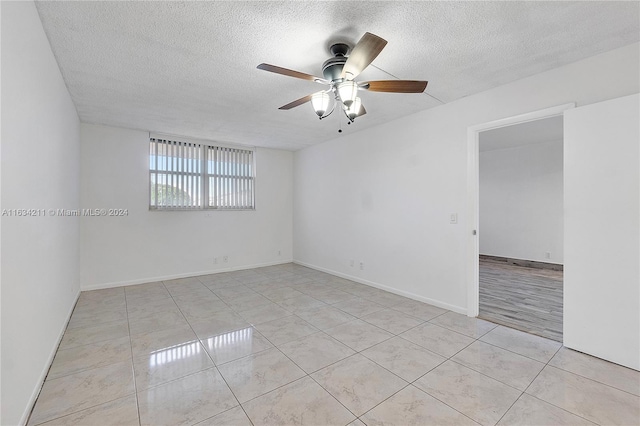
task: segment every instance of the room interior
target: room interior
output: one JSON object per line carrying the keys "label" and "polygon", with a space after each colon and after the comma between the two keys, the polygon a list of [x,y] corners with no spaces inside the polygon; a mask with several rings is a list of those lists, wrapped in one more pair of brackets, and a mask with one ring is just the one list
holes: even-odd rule
{"label": "room interior", "polygon": [[479,200],[480,304],[479,317],[553,340],[562,342],[563,207],[563,118],[561,115],[480,132],[479,151]]}
{"label": "room interior", "polygon": [[[1,43],[1,342],[1,424],[79,423],[116,409],[110,403],[125,401],[132,424],[217,422],[231,424],[305,423],[293,404],[277,403],[297,393],[322,402],[324,424],[390,424],[405,403],[417,402],[404,421],[497,424],[516,424],[553,419],[554,424],[631,424],[640,414],[640,176],[639,171],[640,7],[633,2],[193,2],[5,2],[0,3]],[[564,347],[528,336],[477,318],[477,292],[477,190],[478,130],[563,105],[563,185]],[[235,211],[154,211],[150,209],[149,139],[156,134],[181,141],[252,149],[255,156],[255,209]],[[429,80],[424,93],[397,94],[358,90],[367,112],[350,123],[339,113],[321,120],[307,104],[283,112],[277,108],[327,86],[256,69],[261,62],[319,76],[335,42],[355,46],[367,31],[389,42],[356,80]],[[329,339],[343,358],[319,369],[294,362],[293,341],[280,340],[274,328],[240,314],[242,327],[223,330],[230,339],[248,339],[265,350],[223,364],[212,349],[221,333],[200,333],[178,302],[202,297],[236,318],[240,289],[253,292],[251,301],[266,298],[286,313],[280,325],[306,331],[298,339]],[[60,400],[47,404],[43,396],[67,391],[63,379],[84,380],[88,371],[58,374],[55,358],[85,321],[109,326],[112,303],[125,307],[124,334],[108,341],[117,357],[99,369],[127,382],[127,392],[60,410]],[[192,353],[207,367],[156,387],[144,388],[136,374],[134,305],[152,303],[156,297],[173,299],[177,316],[153,320],[181,322],[196,339],[161,355]],[[174,418],[159,408],[154,419],[150,394],[172,385],[186,386],[197,377],[215,387],[202,392],[215,406],[198,405],[189,418]],[[235,386],[229,366],[251,359],[267,368],[287,364],[289,374],[262,393]],[[283,280],[311,308],[330,310],[348,321],[332,334],[317,323],[322,315],[297,309],[277,287],[261,288],[260,284]],[[358,404],[339,392],[336,376],[355,372],[379,380]],[[527,377],[506,376],[488,363],[474,365],[474,355],[499,352],[521,366]],[[458,337],[459,350],[443,354],[421,344],[428,330]],[[400,354],[413,354],[411,374],[400,371],[374,349],[383,344]],[[54,214],[85,209],[124,209],[127,215],[103,216]],[[458,399],[462,389],[443,386],[457,376],[481,402]],[[348,343],[355,333],[376,337],[368,344]],[[545,354],[540,359],[528,352],[532,345]],[[487,395],[503,398],[493,406]]]}

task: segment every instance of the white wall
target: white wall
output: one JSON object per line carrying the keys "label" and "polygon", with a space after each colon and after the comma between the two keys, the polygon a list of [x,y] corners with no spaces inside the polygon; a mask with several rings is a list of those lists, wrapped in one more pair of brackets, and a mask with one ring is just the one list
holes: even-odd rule
{"label": "white wall", "polygon": [[640,370],[640,175],[639,171],[640,141],[640,96],[634,95],[566,111],[565,116],[565,249],[566,263],[564,277],[564,345]]}
{"label": "white wall", "polygon": [[[33,2],[1,2],[2,125],[1,182],[2,209],[74,209],[79,207],[79,123],[77,114],[48,43]],[[49,365],[79,291],[79,219],[74,217],[16,217],[2,216],[2,223],[2,299],[1,304],[2,376],[1,425],[11,425],[24,422]]]}
{"label": "white wall", "polygon": [[[81,222],[81,281],[83,289],[87,289],[145,282],[175,277],[209,273],[226,269],[250,267],[292,261],[292,152],[259,148],[256,153],[256,211],[196,211],[188,212],[148,211],[149,175],[149,133],[133,130],[86,124],[81,124],[81,203],[83,208],[112,208],[129,209],[127,217],[82,217]],[[221,258],[226,255],[230,258],[227,264]],[[213,257],[218,257],[218,264],[213,263]]]}
{"label": "white wall", "polygon": [[[559,140],[512,147],[512,148],[483,151],[479,152],[479,245],[481,254],[511,258],[563,264],[563,141]],[[551,255],[546,259],[546,253]]]}
{"label": "white wall", "polygon": [[[639,92],[639,44],[634,44],[524,79],[354,134],[345,134],[337,139],[296,152],[294,159],[294,252],[296,261],[376,285],[462,312],[467,310],[468,272],[467,255],[474,240],[471,234],[471,220],[468,216],[467,171],[467,130],[469,126],[572,102],[583,105]],[[349,266],[349,259],[365,262],[364,270]],[[458,213],[458,224],[449,224],[450,213]],[[362,119],[375,119],[374,110]]]}

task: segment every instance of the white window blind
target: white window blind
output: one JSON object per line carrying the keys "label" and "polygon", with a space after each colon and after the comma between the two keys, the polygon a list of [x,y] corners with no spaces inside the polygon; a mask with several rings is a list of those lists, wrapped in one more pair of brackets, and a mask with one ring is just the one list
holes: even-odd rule
{"label": "white window blind", "polygon": [[150,209],[185,210],[215,209],[224,210],[232,210],[255,209],[255,175],[254,150],[205,145],[200,143],[177,141],[150,137]]}
{"label": "white window blind", "polygon": [[207,146],[207,182],[209,197],[209,207],[223,209],[252,209],[254,204],[254,188],[253,151],[241,149]]}

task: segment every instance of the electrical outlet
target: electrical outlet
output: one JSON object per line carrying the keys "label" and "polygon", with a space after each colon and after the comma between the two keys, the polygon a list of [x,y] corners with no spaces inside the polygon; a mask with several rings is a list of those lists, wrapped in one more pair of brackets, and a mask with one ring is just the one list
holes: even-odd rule
{"label": "electrical outlet", "polygon": [[545,254],[545,258],[548,259],[552,258],[551,257],[551,253],[550,252],[546,252]]}
{"label": "electrical outlet", "polygon": [[278,250],[278,256],[281,256],[281,250]]}
{"label": "electrical outlet", "polygon": [[360,262],[360,270],[364,270],[364,262]]}
{"label": "electrical outlet", "polygon": [[213,263],[216,264],[218,263],[218,258],[216,257],[213,258]]}
{"label": "electrical outlet", "polygon": [[226,255],[224,256],[223,257],[223,262],[226,263],[228,262],[228,256]]}
{"label": "electrical outlet", "polygon": [[353,267],[354,267],[354,260],[352,260],[354,259],[350,260],[350,266]]}

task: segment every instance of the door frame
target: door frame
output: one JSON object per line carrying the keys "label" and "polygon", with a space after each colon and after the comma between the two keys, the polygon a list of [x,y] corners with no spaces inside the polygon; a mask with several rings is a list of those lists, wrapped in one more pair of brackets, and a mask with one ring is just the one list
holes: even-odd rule
{"label": "door frame", "polygon": [[575,102],[572,102],[540,110],[479,124],[468,127],[467,134],[467,191],[469,226],[468,232],[467,269],[468,273],[467,280],[468,297],[467,302],[467,316],[472,317],[477,317],[479,313],[479,133],[485,131],[562,115],[566,110],[575,108]]}

